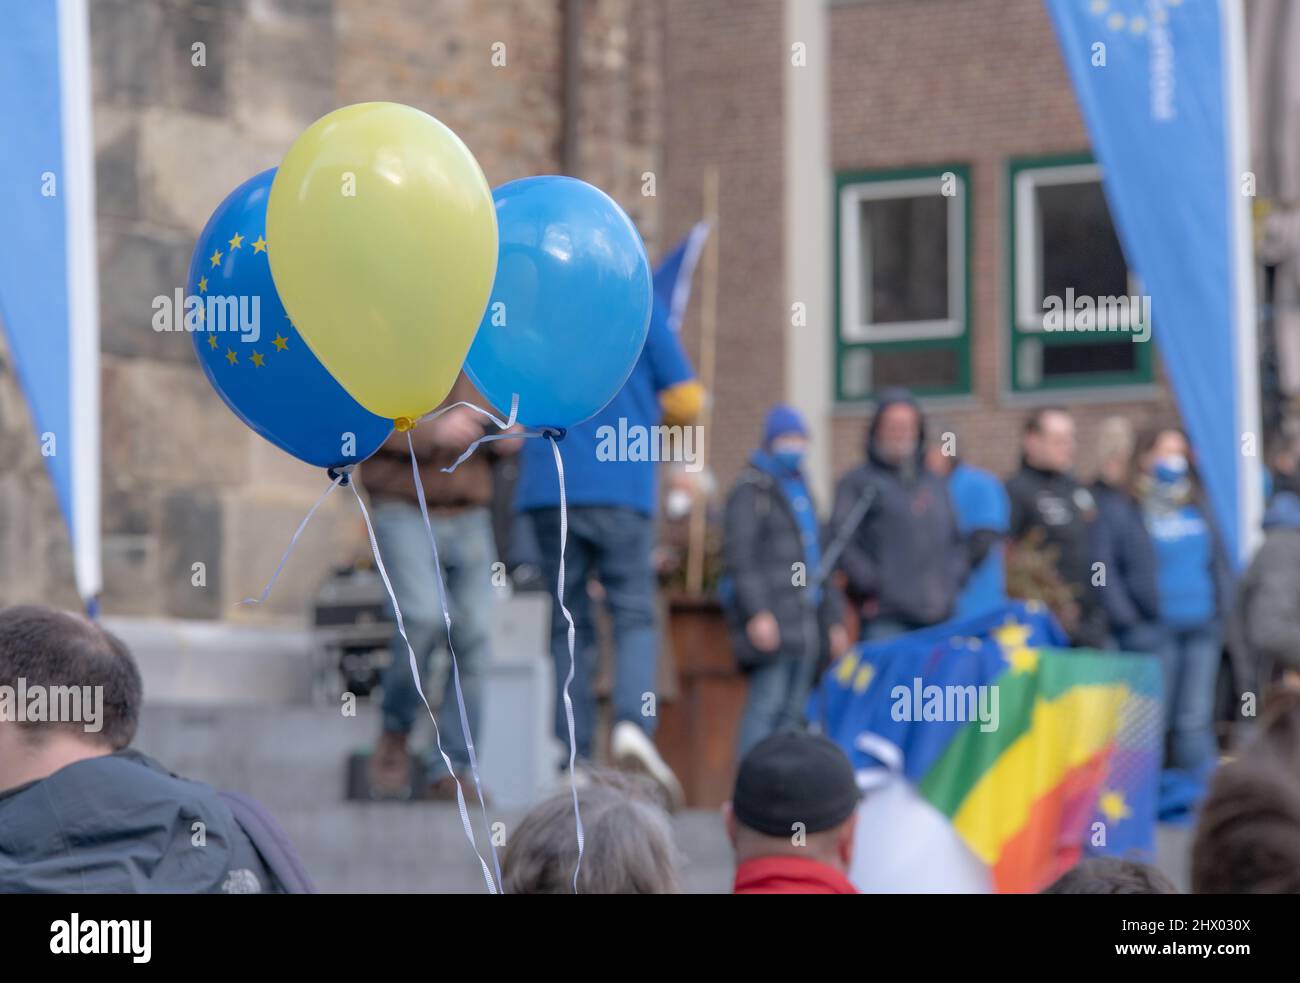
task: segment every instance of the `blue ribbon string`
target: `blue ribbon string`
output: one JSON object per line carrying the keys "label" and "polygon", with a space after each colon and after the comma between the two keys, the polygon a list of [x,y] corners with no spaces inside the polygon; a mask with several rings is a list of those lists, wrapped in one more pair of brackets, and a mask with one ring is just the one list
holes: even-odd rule
{"label": "blue ribbon string", "polygon": [[456,776],[450,760],[442,746],[437,721],[425,694],[416,658],[405,629],[403,620],[398,603],[379,551],[372,524],[364,503],[356,489],[355,483],[349,483],[363,516],[376,565],[393,607],[398,630],[408,649],[409,664],[416,687],[433,723],[436,747],[456,786],[458,808],[466,837],[479,861],[490,894],[499,893],[489,868],[478,848],[460,781]]}
{"label": "blue ribbon string", "polygon": [[465,704],[458,664],[452,638],[452,622],[436,540],[432,528],[422,481],[410,431],[407,436],[415,485],[422,516],[432,551],[439,599],[446,631],[451,663],[454,689],[474,784],[485,828],[489,831],[489,844],[498,884],[503,892],[503,881],[495,841],[490,833],[490,822],[488,818],[473,738]]}
{"label": "blue ribbon string", "polygon": [[578,855],[573,876],[574,894],[578,893],[578,879],[584,852],[585,834],[579,808],[576,769],[576,744],[574,712],[570,689],[576,671],[575,648],[575,625],[570,612],[564,602],[565,570],[565,550],[567,538],[567,508],[563,464],[556,436],[548,430],[545,435],[552,447],[557,473],[560,496],[560,550],[557,583],[557,601],[567,623],[567,641],[570,664],[563,688],[563,700],[565,708],[569,741],[569,775],[574,807]]}
{"label": "blue ribbon string", "polygon": [[240,600],[239,605],[261,604],[266,602],[278,577],[296,546],[308,523],[329,495],[343,482],[348,479],[353,467],[350,465],[337,471],[333,480],[300,523],[279,563],[259,597]]}
{"label": "blue ribbon string", "polygon": [[[565,560],[568,520],[563,464],[557,442],[565,436],[564,428],[544,427],[538,430],[485,435],[472,443],[453,464],[441,470],[446,473],[452,473],[473,454],[481,443],[503,439],[544,437],[550,442],[556,466],[560,495],[560,551],[556,598],[568,626],[567,641],[570,665],[562,690],[569,741],[569,776],[575,814],[575,825],[578,854],[572,881],[574,893],[578,893],[578,880],[585,848],[585,833],[580,812],[576,771],[576,731],[573,704],[570,691],[576,672],[575,642],[576,630],[572,616],[564,602]],[[422,417],[420,422],[433,419],[458,406],[466,407],[489,418],[502,430],[507,430],[516,423],[519,400],[518,394],[513,394],[509,418],[504,421],[488,411],[464,401],[448,405]],[[413,468],[429,535],[436,559],[437,553],[426,510],[412,443],[408,431],[408,444],[411,448]],[[456,686],[467,736],[468,732],[458,681]],[[478,782],[477,768],[473,764],[472,742],[468,742],[476,786]],[[448,621],[449,643],[450,648],[450,623],[444,598],[443,602],[444,616]],[[440,600],[443,588],[439,572]],[[494,860],[496,853],[494,843],[492,847]],[[453,671],[455,671],[455,658],[453,653]]]}

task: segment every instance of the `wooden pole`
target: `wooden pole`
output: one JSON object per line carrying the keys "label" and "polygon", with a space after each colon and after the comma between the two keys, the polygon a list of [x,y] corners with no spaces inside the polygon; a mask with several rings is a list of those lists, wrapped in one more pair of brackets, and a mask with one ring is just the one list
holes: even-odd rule
{"label": "wooden pole", "polygon": [[[697,423],[700,428],[699,454],[700,474],[707,474],[707,449],[711,434],[712,403],[715,371],[718,279],[719,207],[719,175],[717,165],[709,165],[704,169],[703,210],[709,225],[701,272],[702,301],[699,379],[705,395]],[[701,481],[693,489],[694,500],[689,529],[686,585],[689,593],[697,595],[703,592],[704,566],[706,546],[708,495]]]}

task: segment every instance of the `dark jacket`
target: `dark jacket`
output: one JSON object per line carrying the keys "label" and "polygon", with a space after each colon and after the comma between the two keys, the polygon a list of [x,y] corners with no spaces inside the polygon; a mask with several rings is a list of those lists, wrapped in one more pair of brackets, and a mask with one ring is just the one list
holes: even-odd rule
{"label": "dark jacket", "polygon": [[1112,635],[1120,634],[1140,624],[1158,622],[1160,617],[1155,550],[1145,524],[1140,506],[1127,491],[1099,481],[1092,484],[1091,491],[1096,505],[1097,517],[1090,527],[1090,563],[1104,563],[1105,585],[1097,592]]}
{"label": "dark jacket", "polygon": [[[901,468],[883,461],[876,452],[876,433],[883,410],[899,401],[917,406],[907,391],[889,390],[882,393],[868,431],[866,463],[842,476],[837,486],[829,534],[832,539],[848,535],[837,566],[846,575],[849,598],[867,606],[867,617],[896,619],[914,628],[935,624],[951,617],[959,591],[969,572],[969,555],[960,533],[946,481],[923,468],[924,421],[915,459]],[[845,531],[857,504],[869,497],[871,505],[851,535]]]}
{"label": "dark jacket", "polygon": [[1092,585],[1092,535],[1090,527],[1097,515],[1096,504],[1090,491],[1069,474],[1038,469],[1024,462],[1021,469],[1006,482],[1011,508],[1010,538],[1021,542],[1035,530],[1041,531],[1041,548],[1055,554],[1055,569],[1062,583],[1069,588],[1079,608],[1079,623],[1071,633],[1072,644],[1083,647],[1103,648],[1107,643],[1106,615],[1096,589]]}
{"label": "dark jacket", "polygon": [[[728,620],[734,656],[742,667],[749,668],[780,657],[814,658],[819,664],[827,660],[829,627],[840,620],[841,611],[837,592],[829,581],[821,585],[820,603],[812,604],[817,570],[808,570],[799,585],[795,581],[795,564],[805,562],[805,552],[799,526],[790,503],[774,476],[751,464],[742,471],[726,501],[723,525],[724,586],[721,592]],[[779,625],[780,645],[775,652],[762,652],[752,647],[744,628],[749,619],[763,611],[771,611]]]}
{"label": "dark jacket", "polygon": [[1271,500],[1264,517],[1265,539],[1238,585],[1236,599],[1236,636],[1240,641],[1239,649],[1234,649],[1234,659],[1243,689],[1254,691],[1270,682],[1276,671],[1283,669],[1300,670],[1300,496],[1290,492],[1280,492]]}
{"label": "dark jacket", "polygon": [[152,759],[131,750],[72,763],[46,778],[0,793],[0,893],[280,893],[282,889],[218,792],[206,785],[174,776]]}

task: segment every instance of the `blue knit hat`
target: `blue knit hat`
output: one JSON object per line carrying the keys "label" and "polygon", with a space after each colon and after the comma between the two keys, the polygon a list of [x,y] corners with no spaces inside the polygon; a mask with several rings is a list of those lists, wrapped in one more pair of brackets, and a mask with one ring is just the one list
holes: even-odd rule
{"label": "blue knit hat", "polygon": [[803,417],[797,410],[787,404],[776,404],[769,410],[765,421],[763,441],[765,446],[769,446],[776,437],[791,434],[796,434],[807,438],[808,430]]}

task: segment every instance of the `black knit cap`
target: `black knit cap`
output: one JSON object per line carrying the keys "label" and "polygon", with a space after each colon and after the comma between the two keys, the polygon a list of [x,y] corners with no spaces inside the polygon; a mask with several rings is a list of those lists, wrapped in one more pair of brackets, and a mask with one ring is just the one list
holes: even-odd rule
{"label": "black knit cap", "polygon": [[845,821],[854,812],[860,797],[851,763],[839,747],[827,738],[798,731],[788,731],[768,737],[755,746],[741,762],[732,801],[732,808],[738,822],[745,827],[770,836],[790,836],[797,822],[809,834],[832,829]]}

